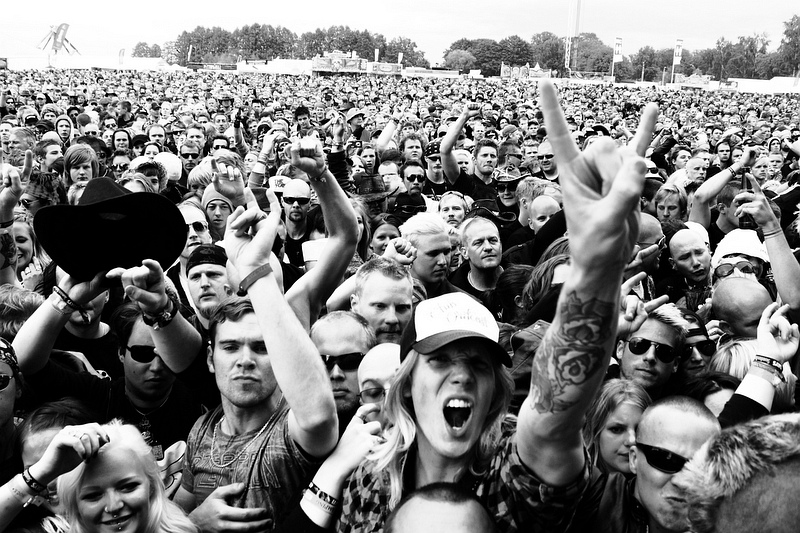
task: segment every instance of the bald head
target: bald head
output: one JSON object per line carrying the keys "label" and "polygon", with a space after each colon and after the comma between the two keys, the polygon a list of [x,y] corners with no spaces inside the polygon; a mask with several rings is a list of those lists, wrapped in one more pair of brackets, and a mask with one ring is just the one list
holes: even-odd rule
{"label": "bald head", "polygon": [[711,255],[703,239],[697,232],[687,229],[682,229],[675,233],[669,243],[670,262],[675,270],[682,276],[692,283],[703,283],[709,280]]}
{"label": "bald head", "polygon": [[383,343],[375,346],[365,355],[360,364],[358,370],[358,381],[360,390],[375,387],[381,387],[386,388],[400,365],[400,345],[393,343]]}
{"label": "bald head", "polygon": [[717,285],[712,298],[712,315],[723,322],[722,326],[727,332],[738,336],[755,337],[758,324],[763,310],[772,303],[772,299],[767,290],[759,283],[747,278],[729,277],[721,280]]}
{"label": "bald head", "polygon": [[304,181],[300,179],[293,179],[284,187],[283,194],[284,197],[302,197],[306,198],[310,197],[310,188],[308,184]]}
{"label": "bald head", "polygon": [[[654,244],[658,244],[664,236],[661,225],[657,218],[646,213],[640,213],[639,234],[637,244],[642,248],[646,248]],[[658,267],[661,255],[661,249],[655,253],[649,256],[643,260],[642,266],[642,270],[649,274],[654,274]]]}

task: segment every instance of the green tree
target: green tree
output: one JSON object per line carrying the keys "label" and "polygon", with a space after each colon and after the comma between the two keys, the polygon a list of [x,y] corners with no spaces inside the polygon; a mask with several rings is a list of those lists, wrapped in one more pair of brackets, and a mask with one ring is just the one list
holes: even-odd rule
{"label": "green tree", "polygon": [[542,69],[563,70],[565,50],[565,43],[563,39],[550,32],[543,32],[532,35],[531,43],[531,67],[538,63]]}
{"label": "green tree", "polygon": [[476,59],[473,54],[466,50],[453,49],[445,56],[444,65],[447,68],[462,71],[468,70],[474,67],[476,63]]}
{"label": "green tree", "polygon": [[135,46],[131,53],[131,57],[150,57],[151,49],[149,45],[145,42],[138,42]]}
{"label": "green tree", "polygon": [[613,56],[613,51],[612,47],[605,44],[593,33],[581,33],[576,40],[573,46],[573,53],[575,56],[575,70],[579,71],[600,72],[610,72],[611,61]]}
{"label": "green tree", "polygon": [[660,81],[661,77],[661,71],[657,63],[656,52],[651,46],[644,46],[631,56],[630,60],[633,70],[638,73],[638,79],[642,79],[642,68],[644,68],[644,81]]}
{"label": "green tree", "polygon": [[512,66],[521,66],[530,63],[532,55],[530,44],[516,34],[515,35],[502,39],[498,44],[501,53],[500,60],[506,64]]}
{"label": "green tree", "polygon": [[780,57],[784,72],[795,76],[800,69],[800,15],[794,15],[791,20],[784,22],[785,29],[779,50]]}
{"label": "green tree", "polygon": [[429,68],[430,64],[424,57],[423,53],[417,49],[417,44],[406,37],[397,37],[389,41],[386,46],[385,57],[387,62],[396,62],[401,51],[403,54],[402,66],[413,66]]}

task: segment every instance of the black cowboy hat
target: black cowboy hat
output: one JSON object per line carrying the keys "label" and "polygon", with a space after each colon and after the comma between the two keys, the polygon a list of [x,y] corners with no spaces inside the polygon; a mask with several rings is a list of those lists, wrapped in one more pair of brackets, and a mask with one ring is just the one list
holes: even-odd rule
{"label": "black cowboy hat", "polygon": [[163,195],[148,192],[132,193],[109,178],[96,178],[89,181],[78,205],[56,205],[41,208],[34,218],[34,228],[41,245],[58,266],[75,279],[82,281],[90,280],[98,273],[117,267],[128,268],[141,265],[143,259],[152,259],[160,263],[165,270],[171,266],[183,250],[187,236],[187,228],[183,217],[178,208]]}

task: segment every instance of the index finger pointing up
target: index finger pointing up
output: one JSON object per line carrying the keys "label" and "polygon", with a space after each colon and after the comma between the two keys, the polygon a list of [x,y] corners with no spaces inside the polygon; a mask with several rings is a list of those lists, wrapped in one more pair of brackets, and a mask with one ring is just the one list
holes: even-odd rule
{"label": "index finger pointing up", "polygon": [[553,147],[553,152],[558,160],[570,161],[579,156],[580,152],[572,138],[565,118],[562,110],[558,102],[557,93],[553,84],[548,80],[543,80],[539,82],[542,99],[542,108],[547,136]]}

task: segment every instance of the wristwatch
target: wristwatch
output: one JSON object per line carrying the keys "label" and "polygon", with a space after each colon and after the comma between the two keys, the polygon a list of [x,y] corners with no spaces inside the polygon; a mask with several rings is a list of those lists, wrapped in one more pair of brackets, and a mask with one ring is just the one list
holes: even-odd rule
{"label": "wristwatch", "polygon": [[178,313],[180,308],[177,296],[167,290],[168,301],[167,305],[162,310],[155,314],[150,314],[143,311],[143,320],[144,324],[156,330],[163,328],[170,324]]}

